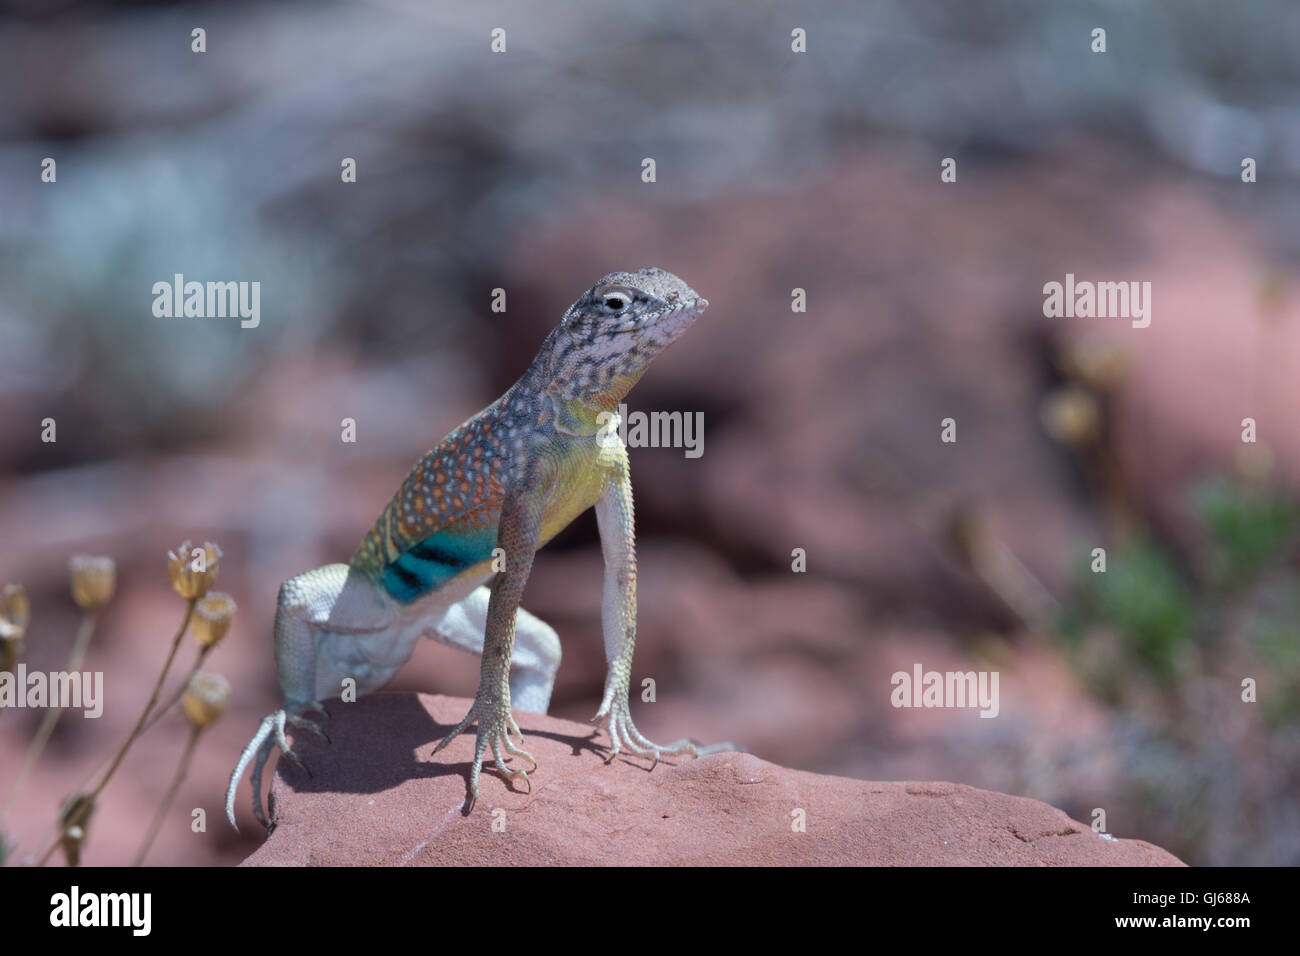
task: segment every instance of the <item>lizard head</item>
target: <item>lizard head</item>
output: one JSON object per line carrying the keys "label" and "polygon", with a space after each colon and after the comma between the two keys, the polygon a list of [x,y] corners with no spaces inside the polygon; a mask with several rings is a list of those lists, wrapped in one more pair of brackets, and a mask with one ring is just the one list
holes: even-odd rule
{"label": "lizard head", "polygon": [[633,272],[614,272],[603,277],[568,309],[550,343],[555,359],[552,389],[568,399],[600,395],[621,398],[657,355],[679,338],[710,304],[674,274],[652,267]]}

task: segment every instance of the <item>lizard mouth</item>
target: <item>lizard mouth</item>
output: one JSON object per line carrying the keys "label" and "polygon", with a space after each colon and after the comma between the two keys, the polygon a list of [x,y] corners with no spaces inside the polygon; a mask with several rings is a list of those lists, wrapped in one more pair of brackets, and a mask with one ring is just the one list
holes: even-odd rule
{"label": "lizard mouth", "polygon": [[642,325],[630,330],[634,334],[640,336],[644,342],[657,350],[665,348],[674,342],[694,323],[708,306],[708,301],[700,297],[681,299],[673,303],[670,308],[657,313],[653,318],[648,318]]}
{"label": "lizard mouth", "polygon": [[697,297],[692,299],[682,299],[671,303],[669,308],[643,318],[639,321],[625,324],[617,329],[618,333],[634,332],[666,326],[679,327],[686,321],[694,321],[709,305],[708,299]]}
{"label": "lizard mouth", "polygon": [[697,297],[693,299],[685,299],[675,302],[669,310],[660,314],[649,324],[654,325],[664,323],[675,325],[684,320],[694,321],[709,305],[708,300],[702,297]]}

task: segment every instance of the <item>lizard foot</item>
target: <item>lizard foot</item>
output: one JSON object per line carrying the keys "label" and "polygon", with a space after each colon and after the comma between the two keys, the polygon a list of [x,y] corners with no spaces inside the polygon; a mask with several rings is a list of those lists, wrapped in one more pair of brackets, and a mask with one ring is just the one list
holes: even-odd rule
{"label": "lizard foot", "polygon": [[312,702],[295,709],[282,708],[264,718],[254,736],[243,750],[236,767],[232,773],[226,794],[225,808],[228,821],[237,830],[234,813],[234,804],[237,787],[249,762],[253,763],[252,782],[254,815],[262,825],[269,828],[269,822],[262,807],[261,794],[262,774],[273,746],[278,746],[283,756],[308,773],[301,761],[290,747],[285,737],[285,725],[315,733],[328,742],[328,738],[317,723],[303,716],[299,711],[306,710],[327,714],[319,704]]}
{"label": "lizard foot", "polygon": [[615,692],[607,696],[593,721],[606,727],[611,740],[611,751],[604,761],[608,765],[624,748],[635,754],[652,758],[652,771],[662,756],[683,756],[698,757],[721,752],[739,751],[743,749],[730,742],[705,745],[685,737],[668,745],[656,744],[644,737],[637,729],[631,719],[627,691]]}
{"label": "lizard foot", "polygon": [[434,755],[444,748],[472,722],[477,722],[477,736],[474,759],[471,765],[468,786],[468,795],[464,810],[468,814],[473,808],[479,792],[479,777],[487,749],[491,748],[497,770],[509,782],[520,778],[532,790],[526,770],[507,767],[504,753],[525,758],[537,769],[537,762],[530,754],[514,744],[510,736],[511,732],[522,741],[522,733],[514,720],[510,710],[508,692],[496,695],[484,694],[480,688],[473,705],[465,717],[434,749]]}

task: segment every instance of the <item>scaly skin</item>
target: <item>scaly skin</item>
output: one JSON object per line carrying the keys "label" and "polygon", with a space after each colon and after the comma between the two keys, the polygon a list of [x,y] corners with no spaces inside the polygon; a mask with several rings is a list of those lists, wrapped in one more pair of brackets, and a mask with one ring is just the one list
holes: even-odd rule
{"label": "scaly skin", "polygon": [[409,657],[422,634],[481,654],[481,680],[474,704],[462,722],[436,746],[435,754],[475,720],[478,732],[464,812],[470,812],[479,792],[479,774],[488,749],[505,778],[528,783],[527,771],[505,767],[504,752],[537,763],[510,738],[522,736],[511,715],[512,689],[519,708],[545,713],[561,652],[554,631],[519,607],[536,551],[584,510],[595,505],[605,564],[602,615],[608,670],[597,721],[604,721],[611,738],[610,760],[623,749],[654,758],[735,749],[726,743],[703,747],[685,739],[663,747],[643,738],[630,719],[628,695],[635,638],[636,578],[632,497],[626,453],[609,418],[652,360],[695,321],[709,304],[674,275],[654,268],[607,275],[570,307],[523,376],[501,398],[456,429],[416,464],[346,565],[330,565],[291,579],[282,586],[275,628],[277,668],[287,704],[265,720],[242,755],[227,792],[227,813],[233,826],[233,795],[246,766],[253,761],[254,813],[265,824],[260,802],[260,775],[274,743],[295,762],[283,735],[286,724],[320,732],[304,715],[352,678],[360,695],[384,684]]}

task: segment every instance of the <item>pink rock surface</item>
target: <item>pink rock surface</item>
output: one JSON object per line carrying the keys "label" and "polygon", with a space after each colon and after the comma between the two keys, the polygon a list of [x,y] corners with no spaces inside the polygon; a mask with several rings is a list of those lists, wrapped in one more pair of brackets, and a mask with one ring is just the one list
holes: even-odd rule
{"label": "pink rock surface", "polygon": [[[265,844],[245,860],[246,865],[712,865],[1180,865],[1178,858],[1141,840],[1109,840],[1042,802],[949,783],[869,782],[786,769],[749,754],[733,753],[666,761],[650,773],[647,761],[621,757],[604,766],[606,736],[587,725],[545,716],[516,713],[528,749],[540,764],[531,777],[531,793],[511,791],[500,777],[485,769],[478,804],[468,817],[461,813],[474,735],[464,734],[435,758],[432,747],[470,706],[463,698],[382,692],[353,704],[330,703],[329,743],[300,734],[294,746],[311,772],[310,777],[282,760],[271,793],[274,826]],[[803,833],[794,830],[796,815],[807,822]]]}

